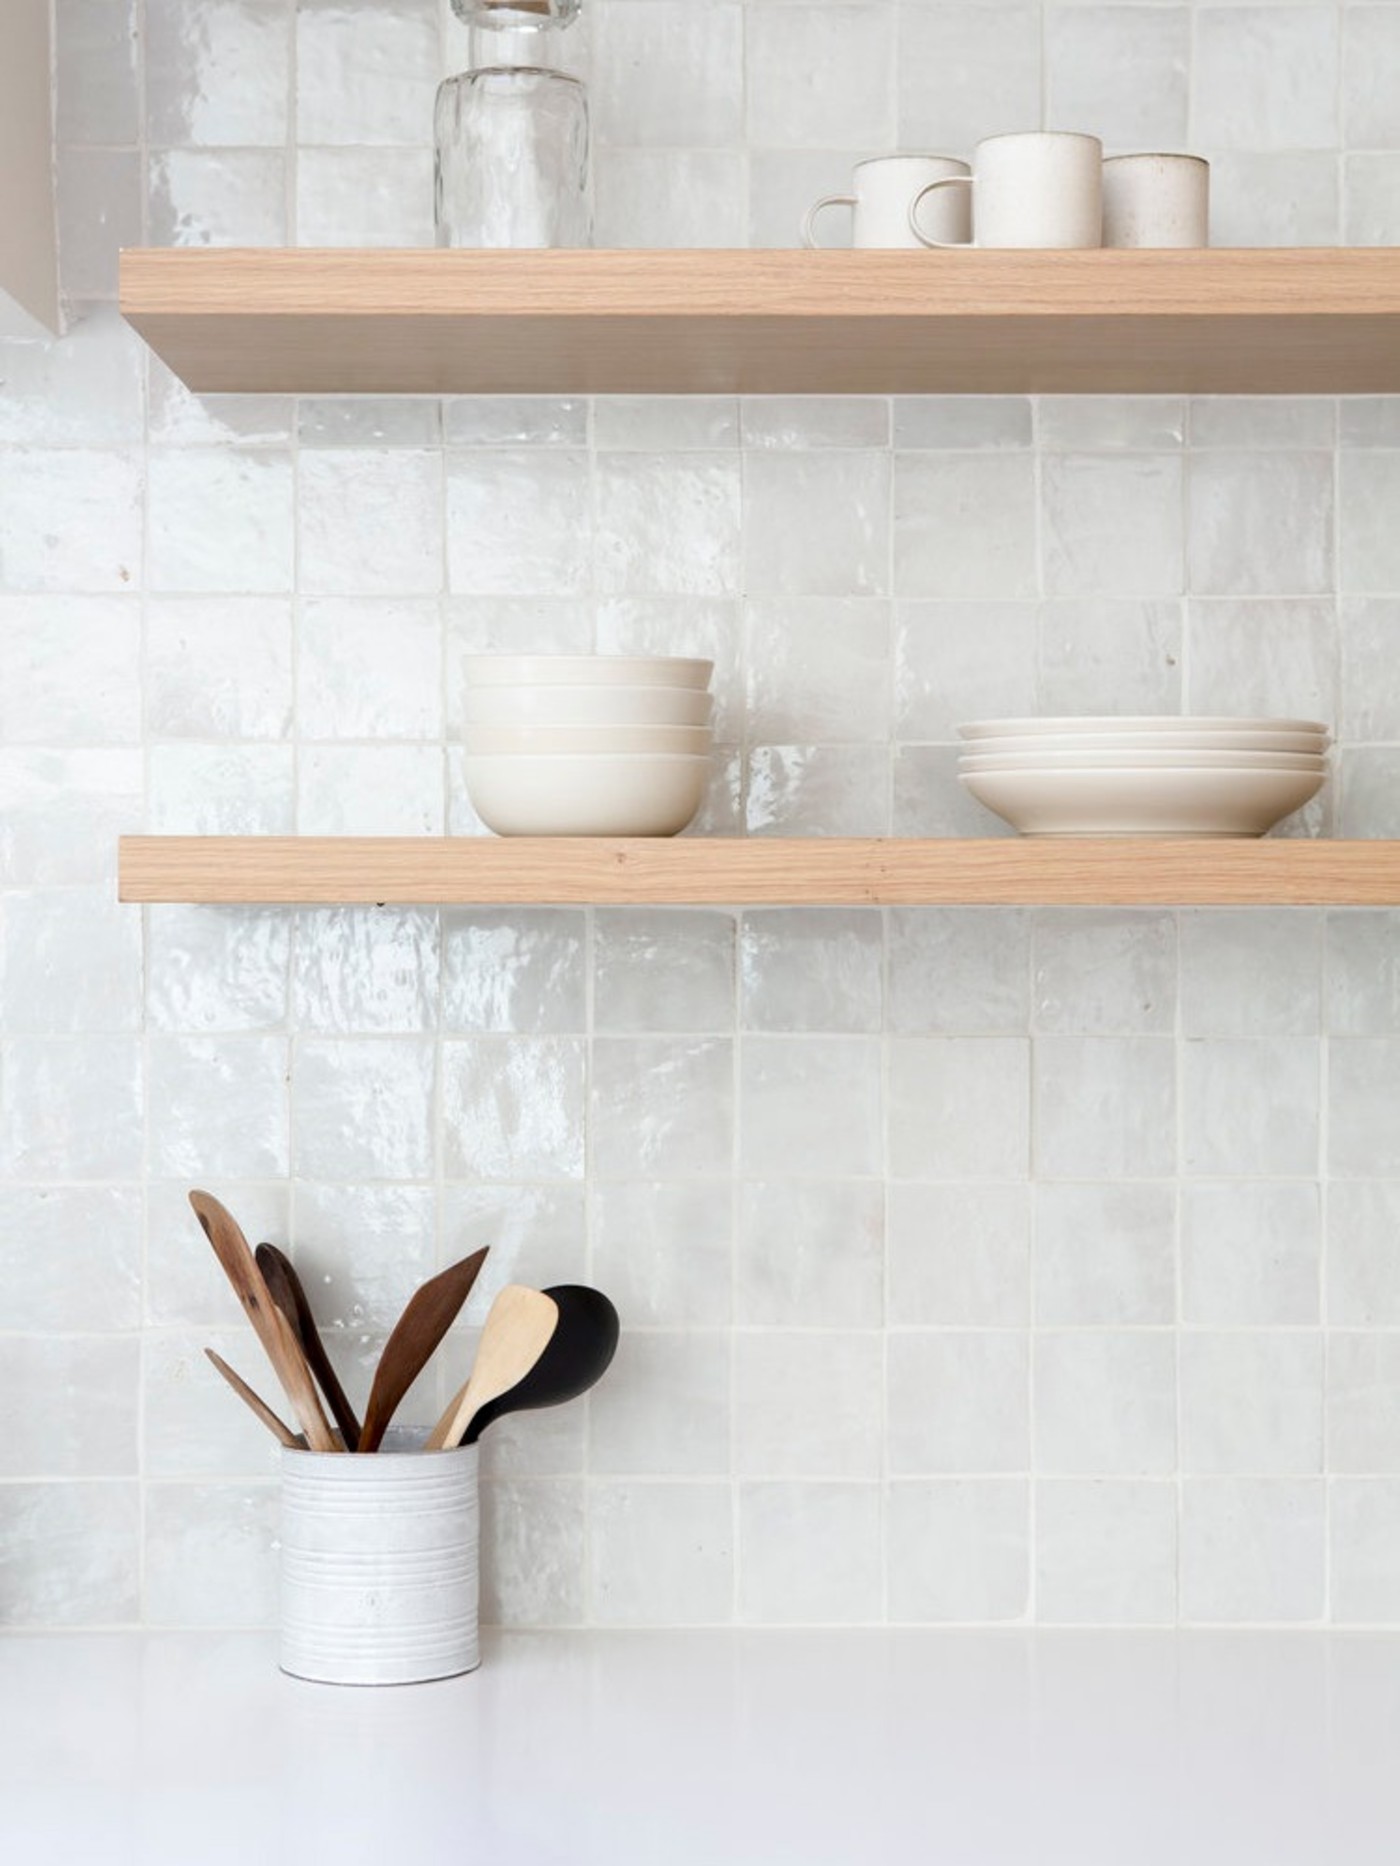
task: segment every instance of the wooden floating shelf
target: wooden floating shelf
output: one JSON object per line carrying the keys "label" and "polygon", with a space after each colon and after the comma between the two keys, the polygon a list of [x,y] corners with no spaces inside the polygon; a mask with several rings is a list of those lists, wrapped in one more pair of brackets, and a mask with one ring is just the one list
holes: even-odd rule
{"label": "wooden floating shelf", "polygon": [[170,369],[194,390],[323,394],[1112,393],[1376,394],[1400,391],[1400,248],[1038,252],[540,251],[137,249],[122,254],[123,312]]}
{"label": "wooden floating shelf", "polygon": [[790,839],[201,838],[135,836],[120,841],[120,899],[140,903],[269,904],[831,905],[1400,906],[1400,842],[1315,840],[991,839],[986,840]]}

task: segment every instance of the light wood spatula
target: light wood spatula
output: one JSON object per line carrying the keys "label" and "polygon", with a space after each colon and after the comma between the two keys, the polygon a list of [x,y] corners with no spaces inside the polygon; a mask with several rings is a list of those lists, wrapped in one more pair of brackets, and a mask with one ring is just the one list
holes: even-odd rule
{"label": "light wood spatula", "polygon": [[275,1304],[242,1231],[226,1208],[213,1195],[197,1190],[189,1194],[191,1204],[282,1385],[311,1450],[334,1453],[341,1449],[330,1427],[305,1358],[289,1323]]}
{"label": "light wood spatula", "polygon": [[522,1286],[508,1285],[499,1292],[487,1316],[470,1378],[454,1397],[425,1443],[426,1450],[440,1450],[460,1444],[478,1410],[517,1384],[537,1362],[554,1333],[559,1319],[559,1306],[545,1294]]}
{"label": "light wood spatula", "polygon": [[396,1409],[440,1343],[463,1306],[489,1251],[486,1246],[425,1282],[410,1299],[386,1343],[376,1369],[357,1449],[365,1453],[377,1451]]}

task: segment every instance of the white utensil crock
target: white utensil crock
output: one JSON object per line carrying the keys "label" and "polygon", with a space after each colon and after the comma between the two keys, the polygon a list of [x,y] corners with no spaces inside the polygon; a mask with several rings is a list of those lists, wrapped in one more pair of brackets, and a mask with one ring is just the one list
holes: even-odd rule
{"label": "white utensil crock", "polygon": [[323,1454],[284,1448],[281,1457],[281,1670],[300,1678],[336,1684],[373,1685],[421,1682],[467,1673],[479,1665],[478,1618],[479,1499],[477,1446],[427,1454],[405,1447],[403,1434],[389,1433],[384,1450],[373,1454]]}

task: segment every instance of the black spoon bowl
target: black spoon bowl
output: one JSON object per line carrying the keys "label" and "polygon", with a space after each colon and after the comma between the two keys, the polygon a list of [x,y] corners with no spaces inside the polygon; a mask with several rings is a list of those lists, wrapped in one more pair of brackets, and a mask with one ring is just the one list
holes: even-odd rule
{"label": "black spoon bowl", "polygon": [[620,1333],[619,1315],[610,1300],[600,1292],[585,1286],[556,1286],[542,1292],[556,1303],[559,1313],[555,1329],[535,1364],[517,1383],[476,1412],[462,1442],[474,1445],[488,1426],[505,1414],[551,1407],[579,1397],[602,1377],[614,1357]]}

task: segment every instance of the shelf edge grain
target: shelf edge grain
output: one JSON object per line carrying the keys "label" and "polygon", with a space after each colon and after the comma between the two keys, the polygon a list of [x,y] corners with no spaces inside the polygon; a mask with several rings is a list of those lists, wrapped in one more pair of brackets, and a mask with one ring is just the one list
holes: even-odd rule
{"label": "shelf edge grain", "polygon": [[238,905],[657,905],[1400,906],[1400,842],[1271,839],[1230,841],[1119,839],[595,839],[195,837],[129,836],[120,840],[119,895],[124,902]]}
{"label": "shelf edge grain", "polygon": [[122,255],[121,311],[179,378],[195,391],[335,394],[970,393],[1379,393],[1400,391],[1400,248],[927,253],[772,250],[541,251],[132,248]]}

